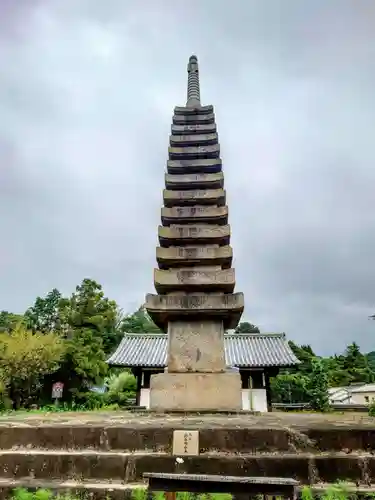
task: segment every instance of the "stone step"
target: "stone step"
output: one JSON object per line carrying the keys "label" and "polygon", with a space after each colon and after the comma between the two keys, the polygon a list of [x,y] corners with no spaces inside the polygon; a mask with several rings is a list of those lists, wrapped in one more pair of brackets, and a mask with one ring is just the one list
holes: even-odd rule
{"label": "stone step", "polygon": [[201,134],[216,133],[217,130],[216,123],[208,124],[178,125],[172,125],[171,130],[172,135],[184,135]]}
{"label": "stone step", "polygon": [[170,160],[179,159],[190,159],[188,158],[197,159],[206,159],[219,158],[220,154],[220,144],[213,144],[215,145],[202,146],[180,147],[173,146],[168,148],[169,158]]}
{"label": "stone step", "polygon": [[172,207],[179,207],[197,205],[207,205],[224,206],[226,202],[226,193],[224,189],[202,189],[182,190],[181,191],[164,189],[163,192],[163,199],[165,207],[169,208]]}
{"label": "stone step", "polygon": [[187,114],[181,115],[173,115],[172,121],[173,125],[202,124],[215,124],[215,113],[208,113],[210,114],[197,115],[199,114],[185,115]]}
{"label": "stone step", "polygon": [[165,185],[166,189],[175,189],[179,190],[190,189],[214,189],[223,188],[224,184],[224,176],[222,171],[217,173],[205,173],[176,175],[172,174],[165,174]]}
{"label": "stone step", "polygon": [[179,291],[192,292],[213,292],[233,293],[235,286],[235,269],[228,269],[224,270],[220,269],[209,270],[196,268],[189,270],[185,270],[178,269],[166,270],[154,269],[154,285],[157,293],[162,294]]}
{"label": "stone step", "polygon": [[218,133],[212,133],[210,134],[196,134],[186,135],[188,134],[180,135],[170,135],[170,147],[188,147],[213,145],[218,144]]}
{"label": "stone step", "polygon": [[167,170],[169,174],[178,174],[201,173],[216,173],[222,171],[222,160],[219,158],[206,159],[205,158],[201,159],[189,159],[167,160]]}
{"label": "stone step", "polygon": [[[294,415],[271,413],[256,417],[241,415],[232,417],[216,415],[200,416],[152,416],[148,413],[141,415],[134,415],[123,412],[116,412],[116,421],[96,422],[97,414],[86,413],[81,414],[77,413],[53,414],[46,417],[31,414],[27,422],[9,421],[7,416],[0,425],[0,450],[16,450],[21,447],[29,449],[87,449],[107,451],[171,451],[174,429],[186,428],[199,430],[200,451],[211,451],[218,450],[228,453],[278,452],[299,451],[312,453],[346,451],[364,451],[375,454],[375,425],[368,426],[338,421],[333,425],[323,421],[308,422],[309,416],[304,414]],[[233,311],[240,310],[243,305],[243,294],[199,296],[194,294],[186,296],[161,296],[149,294],[148,303],[153,310],[162,312],[164,308],[172,309],[177,311],[192,307],[218,311],[226,308]],[[281,417],[284,421],[289,418],[303,424],[301,428],[288,421],[286,427],[276,423]],[[99,417],[101,421],[108,419],[103,412]]]}
{"label": "stone step", "polygon": [[169,226],[173,224],[192,224],[196,223],[201,224],[205,224],[228,225],[228,206],[209,206],[193,205],[191,206],[162,207],[161,212],[161,219],[163,226]]}
{"label": "stone step", "polygon": [[133,483],[141,481],[145,472],[166,473],[208,474],[234,476],[275,477],[292,477],[303,484],[332,483],[339,481],[349,481],[360,484],[375,484],[375,457],[370,454],[345,454],[341,453],[313,454],[263,454],[243,455],[212,453],[205,453],[198,456],[183,456],[177,462],[176,457],[163,453],[134,453],[83,451],[62,451],[30,450],[2,451],[0,453],[0,477],[4,479],[16,479],[29,478],[35,480],[57,480],[61,481],[83,479],[87,481],[116,481],[124,483]]}
{"label": "stone step", "polygon": [[158,232],[159,242],[162,247],[178,246],[186,244],[189,245],[195,245],[206,244],[224,246],[229,245],[230,237],[230,226],[228,225],[220,226],[212,225],[205,225],[173,225],[169,227],[158,226]]}

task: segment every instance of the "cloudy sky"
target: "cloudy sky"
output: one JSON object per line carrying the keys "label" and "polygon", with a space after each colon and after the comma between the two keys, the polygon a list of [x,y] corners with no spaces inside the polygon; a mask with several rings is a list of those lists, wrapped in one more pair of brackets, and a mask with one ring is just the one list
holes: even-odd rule
{"label": "cloudy sky", "polygon": [[153,271],[169,132],[174,105],[184,105],[186,89],[186,63],[191,52],[199,55],[202,103],[215,105],[224,165],[237,277],[237,291],[245,292],[246,308],[244,318],[258,324],[263,331],[285,331],[295,342],[310,343],[321,354],[342,350],[348,342],[357,341],[366,350],[375,349],[375,323],[366,319],[375,309],[375,1],[371,0],[192,0],[183,3],[170,0],[1,0],[0,11],[0,258],[0,309],[23,312],[35,299],[55,287],[68,294],[86,276],[101,282],[106,293],[130,313],[143,302],[145,294],[153,291]]}

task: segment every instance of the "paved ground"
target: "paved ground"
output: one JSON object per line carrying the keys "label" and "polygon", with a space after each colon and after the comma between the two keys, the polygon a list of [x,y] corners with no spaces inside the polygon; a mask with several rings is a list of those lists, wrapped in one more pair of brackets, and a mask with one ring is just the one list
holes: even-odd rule
{"label": "paved ground", "polygon": [[287,428],[342,427],[349,428],[355,426],[375,429],[375,418],[359,413],[329,414],[307,413],[288,413],[276,412],[259,415],[244,414],[230,415],[215,414],[193,415],[176,415],[124,412],[126,411],[106,412],[90,412],[32,413],[20,412],[0,417],[0,426],[5,427],[10,426],[71,425],[113,426],[124,425],[134,428],[155,427],[170,427],[191,426],[205,428],[228,426],[232,427]]}

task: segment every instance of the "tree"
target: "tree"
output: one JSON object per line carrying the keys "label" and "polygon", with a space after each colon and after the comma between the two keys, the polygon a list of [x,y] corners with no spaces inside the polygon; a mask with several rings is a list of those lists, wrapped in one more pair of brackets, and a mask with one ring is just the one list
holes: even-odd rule
{"label": "tree", "polygon": [[63,341],[59,336],[52,333],[45,334],[35,333],[27,329],[19,323],[14,330],[9,333],[4,333],[0,334],[0,378],[4,386],[9,388],[9,394],[15,407],[19,407],[22,401],[24,402],[35,392],[42,377],[57,370],[64,353],[65,347]]}
{"label": "tree", "polygon": [[0,314],[0,333],[5,332],[11,332],[17,325],[18,324],[23,324],[24,322],[24,318],[22,315],[11,313],[7,311],[1,311]]}
{"label": "tree", "polygon": [[311,408],[317,411],[327,411],[329,408],[328,385],[328,375],[322,359],[318,358],[314,358],[312,362],[312,370],[307,389],[310,399],[310,404]]}
{"label": "tree", "polygon": [[[117,315],[117,303],[104,296],[101,285],[91,279],[84,279],[69,299],[62,299],[59,306],[62,329],[62,334],[66,340],[66,353],[64,362],[55,377],[62,381],[67,389],[65,393],[66,397],[72,397],[75,393],[85,391],[92,385],[100,384],[107,372],[107,366],[106,362],[107,356],[119,342],[119,333],[114,329]],[[49,380],[50,385],[57,380]]]}
{"label": "tree", "polygon": [[288,344],[297,358],[301,362],[298,366],[290,370],[294,373],[299,372],[305,374],[311,373],[312,367],[312,362],[315,357],[315,354],[310,345],[303,345],[299,346],[295,343],[289,340]]}
{"label": "tree", "polygon": [[143,304],[137,311],[132,314],[125,316],[121,322],[120,327],[122,333],[164,333],[153,322],[148,314],[146,309]]}
{"label": "tree", "polygon": [[102,339],[103,349],[106,354],[110,354],[117,346],[121,339],[121,332],[119,332],[117,323],[118,313],[118,307],[115,301],[111,300],[104,296],[102,286],[95,281],[90,279],[84,279],[80,285],[76,287],[76,291],[72,295],[70,299],[61,299],[59,307],[60,320],[62,327],[63,335],[69,337],[74,329],[87,328],[92,329],[94,337]]}
{"label": "tree", "polygon": [[251,323],[247,322],[241,322],[236,328],[234,333],[260,333],[260,332],[259,328]]}
{"label": "tree", "polygon": [[59,307],[62,296],[60,292],[56,289],[54,289],[47,294],[45,298],[37,297],[33,306],[26,310],[25,317],[26,323],[28,328],[35,332],[49,333],[52,332],[59,331],[61,326]]}
{"label": "tree", "polygon": [[272,400],[276,403],[305,403],[309,402],[309,396],[307,390],[309,379],[306,375],[291,373],[286,371],[271,379],[271,388]]}

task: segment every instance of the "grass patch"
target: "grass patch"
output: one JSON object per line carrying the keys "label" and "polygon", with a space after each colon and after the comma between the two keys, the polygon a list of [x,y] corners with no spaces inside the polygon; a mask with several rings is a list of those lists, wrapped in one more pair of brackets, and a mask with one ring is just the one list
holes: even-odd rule
{"label": "grass patch", "polygon": [[[359,495],[355,492],[350,490],[348,486],[343,483],[338,483],[318,492],[314,492],[308,485],[301,488],[299,496],[300,500],[356,500],[359,498],[364,499],[375,500],[375,493],[371,492],[366,493],[362,492]],[[25,488],[16,488],[10,498],[11,500],[80,500],[92,498],[90,494],[76,495],[70,493],[56,494],[47,489],[39,489],[32,491]],[[232,495],[228,494],[202,494],[198,495],[185,492],[178,492],[176,495],[176,500],[232,500]],[[131,495],[123,497],[132,500],[148,500],[147,489],[143,488],[139,488],[131,491]],[[164,492],[153,492],[153,500],[165,500]],[[263,500],[267,498],[260,495],[256,498]],[[274,497],[274,500],[285,500],[281,497]],[[111,496],[109,494],[107,499],[110,500]]]}

